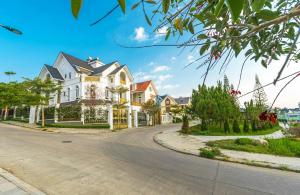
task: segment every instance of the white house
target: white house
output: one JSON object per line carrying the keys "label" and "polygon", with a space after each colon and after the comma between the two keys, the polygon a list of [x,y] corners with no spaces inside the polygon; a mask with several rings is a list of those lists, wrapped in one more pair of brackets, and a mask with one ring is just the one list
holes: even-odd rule
{"label": "white house", "polygon": [[[65,53],[64,52],[60,52],[53,65],[44,65],[38,77],[43,80],[49,77],[54,81],[59,83],[62,87],[61,91],[54,94],[51,94],[52,98],[48,105],[54,107],[59,107],[64,105],[81,104],[83,109],[86,109],[91,101],[97,101],[102,103],[98,105],[100,108],[108,111],[108,121],[112,129],[114,124],[113,115],[113,105],[117,103],[123,102],[126,108],[127,112],[126,114],[128,118],[128,127],[136,126],[137,114],[137,110],[134,110],[131,106],[131,95],[130,88],[133,83],[133,78],[127,66],[123,65],[116,61],[107,64],[102,62],[97,58],[93,58],[89,57],[86,61]],[[128,89],[127,91],[120,93],[115,93],[113,89],[120,88],[120,87]],[[131,115],[135,117],[132,125]],[[82,122],[84,122],[84,116],[82,116]]]}

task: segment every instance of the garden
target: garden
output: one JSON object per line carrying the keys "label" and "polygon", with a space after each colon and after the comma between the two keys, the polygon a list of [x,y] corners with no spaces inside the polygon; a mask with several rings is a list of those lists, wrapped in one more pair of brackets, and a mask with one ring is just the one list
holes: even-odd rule
{"label": "garden", "polygon": [[219,81],[216,86],[207,87],[206,85],[199,85],[198,89],[193,90],[191,107],[189,109],[189,113],[195,118],[200,119],[201,123],[190,127],[186,133],[193,135],[208,135],[212,136],[241,135],[262,135],[274,133],[280,129],[277,120],[277,115],[271,111],[267,111],[268,107],[266,94],[262,88],[258,77],[255,78],[255,91],[253,97],[249,102],[245,102],[243,107],[240,106],[238,99],[238,95],[241,95],[240,91],[234,89],[233,85],[230,85],[227,77],[225,74],[223,82]]}

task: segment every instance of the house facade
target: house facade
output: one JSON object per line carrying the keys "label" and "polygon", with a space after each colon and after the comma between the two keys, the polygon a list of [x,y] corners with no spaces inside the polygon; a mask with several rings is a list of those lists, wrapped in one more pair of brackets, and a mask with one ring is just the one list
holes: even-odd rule
{"label": "house facade", "polygon": [[[43,80],[49,78],[55,82],[59,83],[61,87],[60,91],[50,95],[51,99],[49,103],[49,107],[57,107],[80,104],[83,111],[80,122],[84,123],[85,121],[84,111],[89,109],[92,105],[96,110],[100,109],[107,112],[107,121],[113,129],[114,121],[114,106],[122,104],[122,108],[126,111],[122,112],[127,119],[127,123],[126,127],[130,127],[137,126],[137,116],[138,108],[133,108],[131,105],[131,93],[130,88],[133,83],[133,78],[127,66],[126,65],[122,65],[117,61],[112,62],[107,64],[102,62],[97,58],[93,58],[89,57],[87,60],[83,60],[62,52],[60,52],[53,65],[44,65],[38,77]],[[53,120],[57,122],[57,117]],[[35,113],[35,111],[31,111],[31,113]]]}
{"label": "house facade", "polygon": [[132,105],[140,106],[144,103],[150,100],[152,100],[156,101],[156,98],[158,94],[158,92],[152,80],[148,80],[150,81],[146,81],[132,84],[131,87],[131,93]]}
{"label": "house facade", "polygon": [[177,98],[174,98],[174,99],[178,105],[182,108],[185,108],[191,105],[191,97],[181,97]]}
{"label": "house facade", "polygon": [[174,98],[168,95],[165,95],[161,96],[157,96],[157,102],[160,107],[161,119],[161,123],[164,124],[169,124],[173,122],[173,117],[171,113],[172,106],[177,105],[177,103]]}

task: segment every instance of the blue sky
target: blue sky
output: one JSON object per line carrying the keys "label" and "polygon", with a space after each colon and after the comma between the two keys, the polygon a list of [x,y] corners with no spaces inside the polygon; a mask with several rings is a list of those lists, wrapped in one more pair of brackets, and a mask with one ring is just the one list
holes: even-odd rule
{"label": "blue sky", "polygon": [[[192,90],[201,82],[200,78],[204,70],[196,70],[195,65],[185,69],[183,67],[191,60],[197,58],[198,50],[183,50],[172,47],[159,47],[144,49],[127,49],[119,47],[117,43],[128,45],[145,45],[155,43],[164,43],[163,36],[153,32],[153,28],[148,26],[140,9],[133,11],[129,9],[125,16],[118,10],[93,28],[88,25],[100,17],[115,5],[114,1],[93,1],[85,0],[78,19],[74,19],[70,10],[70,1],[54,0],[50,1],[32,0],[11,0],[0,2],[0,23],[13,26],[23,31],[23,36],[17,36],[4,30],[0,29],[0,80],[5,82],[9,79],[2,73],[6,71],[13,71],[18,74],[12,79],[19,80],[23,77],[36,77],[44,63],[52,65],[59,52],[63,51],[83,59],[89,56],[98,57],[106,63],[116,60],[123,64],[127,64],[137,81],[147,79],[153,79],[158,87],[161,95],[167,93],[176,97],[190,95]],[[252,63],[246,66],[241,88],[242,93],[253,89],[254,83],[254,76],[257,72],[263,84],[272,81],[279,66],[266,70],[258,64]],[[294,107],[300,102],[300,92],[296,93],[294,89],[300,84],[299,80],[285,91],[284,97],[280,98],[276,105]],[[226,72],[231,82],[235,85],[237,84],[241,60],[237,59],[232,62]],[[209,75],[207,82],[210,86],[224,76],[219,74],[217,69]],[[270,102],[275,97],[280,85],[266,89]],[[248,95],[242,101],[252,98]],[[171,39],[168,43],[174,43],[175,39]],[[129,7],[134,1],[128,1]]]}

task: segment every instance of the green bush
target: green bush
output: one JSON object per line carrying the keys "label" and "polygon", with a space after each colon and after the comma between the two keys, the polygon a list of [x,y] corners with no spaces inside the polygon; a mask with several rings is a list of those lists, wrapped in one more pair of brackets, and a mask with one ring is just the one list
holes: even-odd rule
{"label": "green bush", "polygon": [[241,132],[238,121],[236,120],[233,121],[233,125],[232,129],[233,127],[233,132],[238,133],[240,133]]}
{"label": "green bush", "polygon": [[253,132],[257,131],[257,127],[256,122],[255,120],[252,120],[251,125],[252,131],[255,131]]}
{"label": "green bush", "polygon": [[91,129],[91,128],[94,129],[99,129],[108,128],[111,126],[108,124],[90,124],[86,125],[76,124],[65,124],[56,123],[52,124],[46,124],[47,127],[62,128],[76,128]]}
{"label": "green bush", "polygon": [[183,115],[182,120],[183,121],[181,131],[182,129],[182,133],[188,134],[189,130],[189,125],[188,116],[187,115]]}
{"label": "green bush", "polygon": [[252,139],[246,138],[239,138],[235,140],[235,143],[239,145],[248,145],[252,144]]}
{"label": "green bush", "polygon": [[249,131],[249,124],[247,119],[245,119],[243,125],[243,131],[244,133],[248,133]]}
{"label": "green bush", "polygon": [[229,125],[228,120],[225,120],[224,125],[224,131],[225,133],[229,133],[230,132],[230,128]]}
{"label": "green bush", "polygon": [[206,148],[201,148],[200,151],[200,156],[203,157],[212,159],[221,154],[220,150],[217,148],[210,148],[212,149]]}
{"label": "green bush", "polygon": [[201,131],[205,131],[208,130],[207,125],[205,120],[202,120],[201,125]]}

